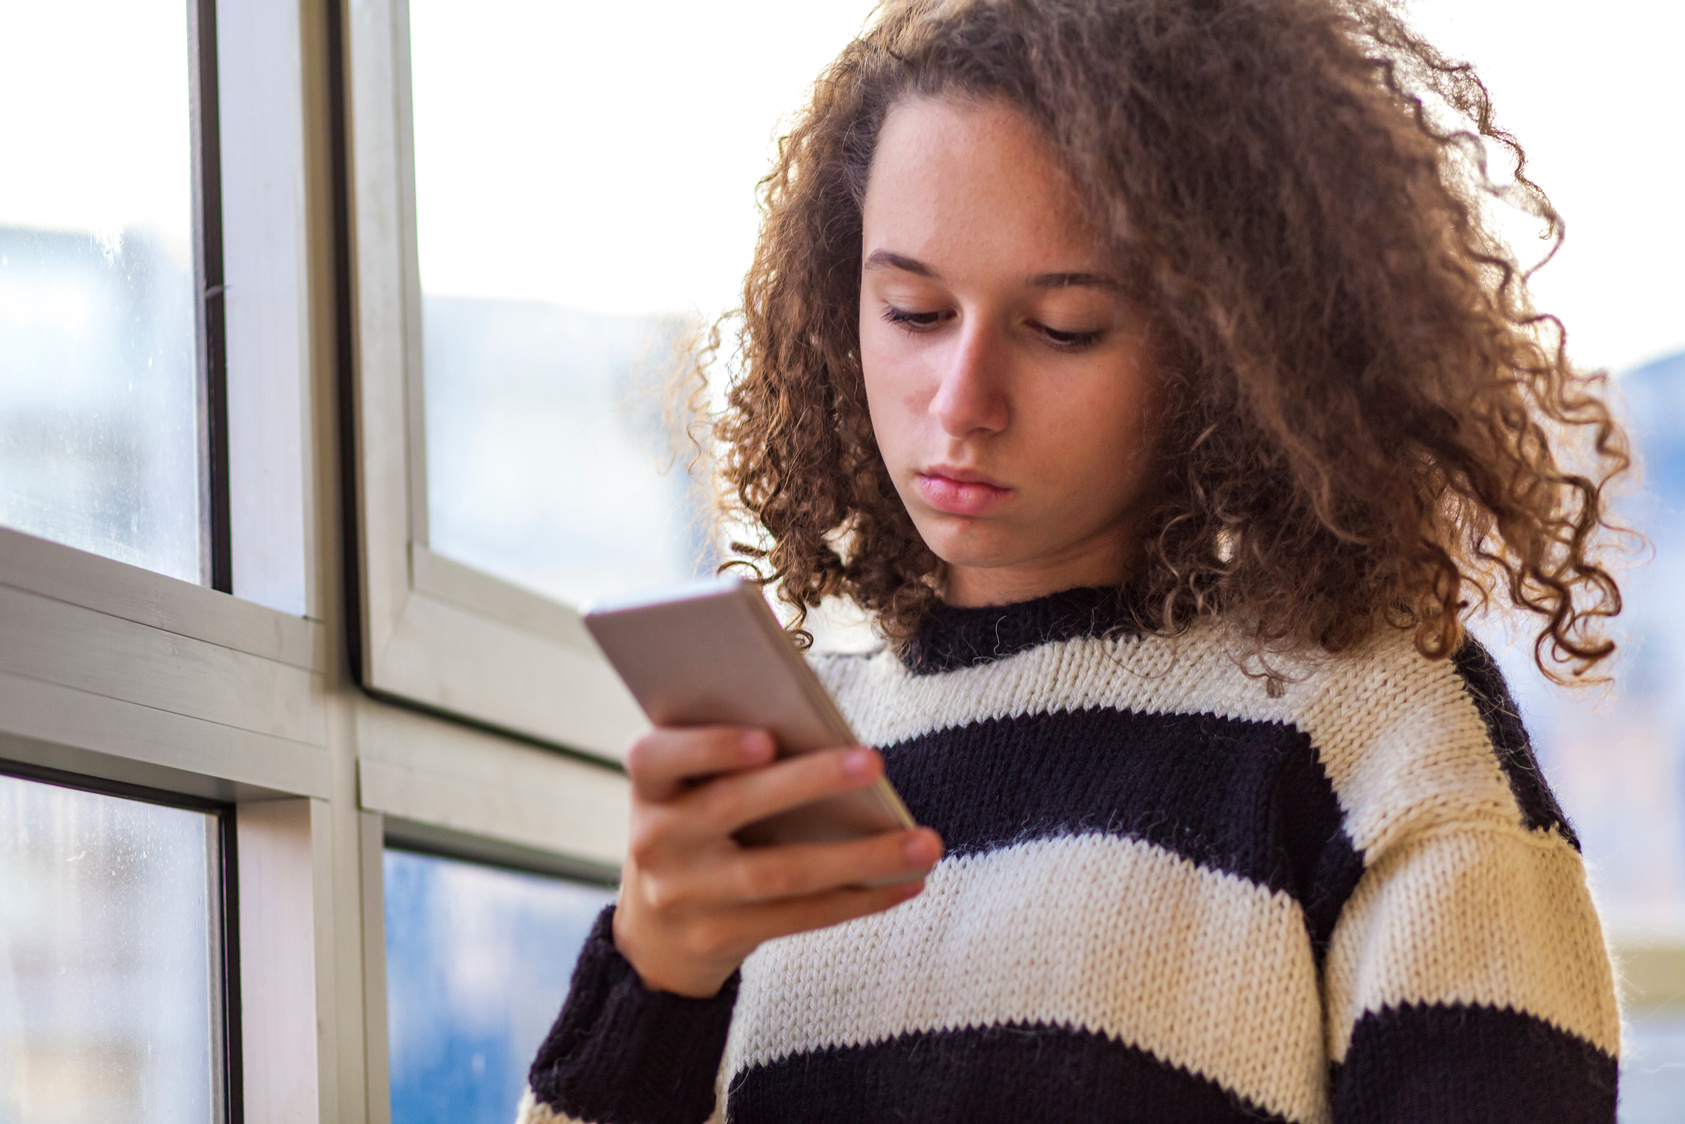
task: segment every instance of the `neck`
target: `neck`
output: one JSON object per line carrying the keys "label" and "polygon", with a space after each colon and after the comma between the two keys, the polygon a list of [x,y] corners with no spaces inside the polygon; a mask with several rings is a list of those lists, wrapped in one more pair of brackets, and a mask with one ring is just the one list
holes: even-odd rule
{"label": "neck", "polygon": [[1014,564],[995,566],[978,566],[948,563],[943,567],[942,600],[957,608],[1015,604],[1077,587],[1113,587],[1121,585],[1135,569],[1140,543],[1115,537],[1108,541],[1085,544],[1077,550]]}

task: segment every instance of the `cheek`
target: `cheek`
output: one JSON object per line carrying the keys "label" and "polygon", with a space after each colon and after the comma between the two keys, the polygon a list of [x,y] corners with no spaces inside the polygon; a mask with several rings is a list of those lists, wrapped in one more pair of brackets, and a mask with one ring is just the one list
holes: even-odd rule
{"label": "cheek", "polygon": [[1047,452],[1061,463],[1062,474],[1073,488],[1088,492],[1093,501],[1108,505],[1134,496],[1151,464],[1157,429],[1155,382],[1142,371],[1112,367],[1057,399],[1053,413],[1040,428],[1056,438],[1042,443]]}
{"label": "cheek", "polygon": [[898,460],[902,445],[924,412],[924,398],[914,365],[893,340],[885,340],[863,326],[861,334],[861,358],[863,382],[873,429],[883,456],[893,469]]}

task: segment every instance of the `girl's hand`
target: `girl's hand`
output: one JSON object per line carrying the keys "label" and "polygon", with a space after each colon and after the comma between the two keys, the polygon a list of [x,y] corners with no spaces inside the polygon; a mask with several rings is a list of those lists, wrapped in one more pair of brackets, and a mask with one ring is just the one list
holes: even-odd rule
{"label": "girl's hand", "polygon": [[[730,728],[658,728],[635,741],[627,760],[633,791],[630,843],[613,924],[615,944],[648,987],[697,998],[713,996],[753,949],[768,939],[827,926],[892,907],[917,894],[942,851],[941,840],[929,829],[891,832],[847,842],[742,847],[731,838],[735,831],[770,815],[836,793],[869,785],[883,772],[881,756],[869,748],[825,750],[776,761],[774,741],[765,731]],[[917,874],[915,881],[868,888],[867,881]]]}

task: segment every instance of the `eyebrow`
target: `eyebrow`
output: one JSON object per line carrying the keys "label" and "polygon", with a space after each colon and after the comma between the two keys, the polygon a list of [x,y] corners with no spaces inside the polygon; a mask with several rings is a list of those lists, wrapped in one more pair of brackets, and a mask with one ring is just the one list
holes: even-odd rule
{"label": "eyebrow", "polygon": [[[1073,271],[1063,271],[1039,274],[1029,279],[1029,287],[1047,290],[1071,287],[1087,287],[1117,293],[1124,287],[1116,279],[1097,273]],[[864,262],[863,272],[891,268],[933,279],[941,278],[936,270],[926,263],[904,255],[881,249],[872,252]]]}
{"label": "eyebrow", "polygon": [[886,268],[891,268],[934,279],[939,277],[936,271],[928,265],[915,259],[889,251],[880,249],[869,255],[863,266],[863,272]]}
{"label": "eyebrow", "polygon": [[1056,289],[1070,287],[1086,287],[1099,289],[1111,292],[1120,292],[1124,286],[1115,279],[1101,274],[1082,272],[1056,272],[1041,274],[1031,278],[1029,283],[1031,287],[1041,289]]}

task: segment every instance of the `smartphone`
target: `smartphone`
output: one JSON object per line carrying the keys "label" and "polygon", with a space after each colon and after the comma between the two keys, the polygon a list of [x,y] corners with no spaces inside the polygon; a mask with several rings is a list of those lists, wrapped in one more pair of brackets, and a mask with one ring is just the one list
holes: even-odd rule
{"label": "smartphone", "polygon": [[[766,729],[775,739],[780,757],[860,744],[840,712],[771,610],[756,583],[729,577],[707,579],[627,599],[597,602],[584,613],[584,623],[653,725],[669,727],[724,725]],[[917,826],[892,786],[881,776],[874,784],[797,807],[741,829],[734,837],[746,845],[844,840]]]}

